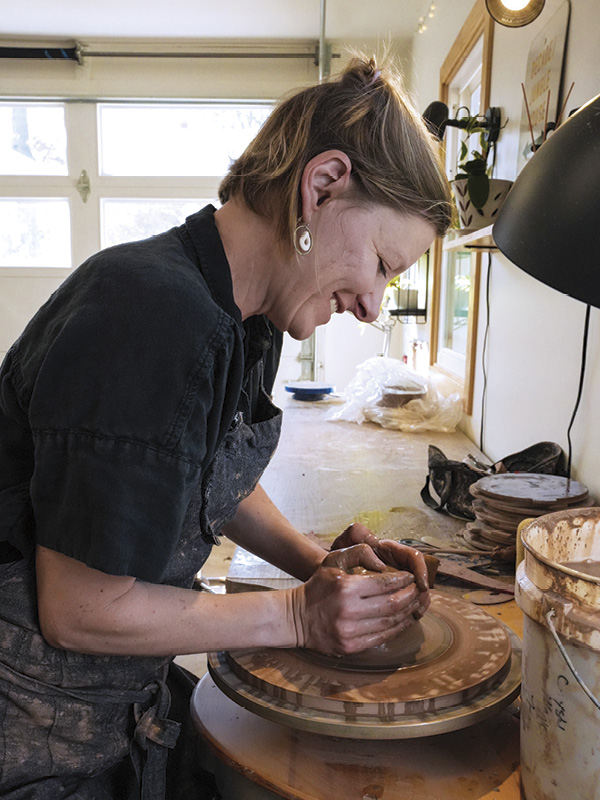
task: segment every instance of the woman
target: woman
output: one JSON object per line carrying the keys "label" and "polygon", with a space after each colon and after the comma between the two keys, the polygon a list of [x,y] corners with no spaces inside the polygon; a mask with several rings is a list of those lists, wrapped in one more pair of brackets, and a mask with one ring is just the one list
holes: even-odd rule
{"label": "woman", "polygon": [[[413,264],[450,222],[449,190],[429,134],[401,94],[394,76],[381,74],[372,60],[356,58],[339,78],[300,92],[278,106],[248,149],[232,166],[220,189],[221,209],[206,207],[179,227],[151,239],[112,248],[88,259],[48,300],[7,355],[0,378],[0,577],[1,695],[4,741],[0,796],[11,799],[164,797],[166,752],[175,748],[179,726],[168,718],[169,694],[164,678],[173,655],[250,646],[309,647],[331,653],[352,653],[391,640],[428,606],[426,575],[421,555],[396,543],[381,543],[363,526],[352,526],[339,537],[329,554],[295,530],[271,503],[258,483],[279,436],[280,412],[271,403],[262,382],[275,329],[303,340],[335,313],[351,310],[361,322],[376,319],[386,283]],[[224,596],[203,595],[189,587],[221,533],[306,582],[295,590]],[[132,762],[139,782],[124,783]],[[356,565],[379,575],[349,575]]]}

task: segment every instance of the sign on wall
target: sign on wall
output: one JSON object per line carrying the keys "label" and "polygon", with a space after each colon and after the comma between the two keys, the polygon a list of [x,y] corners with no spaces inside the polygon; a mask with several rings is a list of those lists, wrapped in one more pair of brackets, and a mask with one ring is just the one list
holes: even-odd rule
{"label": "sign on wall", "polygon": [[517,172],[519,172],[533,152],[532,145],[532,137],[529,122],[530,117],[534,137],[538,145],[542,142],[546,126],[550,123],[554,124],[560,111],[559,107],[562,74],[570,9],[569,0],[565,0],[544,28],[533,41],[529,52],[524,86],[527,103],[523,97],[520,131]]}

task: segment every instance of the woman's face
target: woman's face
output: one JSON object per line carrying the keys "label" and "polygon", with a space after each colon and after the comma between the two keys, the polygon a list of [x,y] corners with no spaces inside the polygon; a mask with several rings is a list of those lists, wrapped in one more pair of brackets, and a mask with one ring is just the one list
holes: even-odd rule
{"label": "woman's face", "polygon": [[435,233],[433,225],[419,216],[402,214],[387,207],[356,205],[341,197],[326,203],[313,215],[310,226],[314,247],[309,254],[294,257],[288,266],[289,272],[286,290],[269,316],[279,329],[288,331],[293,338],[302,340],[311,335],[317,326],[327,323],[333,314],[350,310],[360,322],[373,322],[379,314],[385,288],[389,282],[416,262],[432,243]]}

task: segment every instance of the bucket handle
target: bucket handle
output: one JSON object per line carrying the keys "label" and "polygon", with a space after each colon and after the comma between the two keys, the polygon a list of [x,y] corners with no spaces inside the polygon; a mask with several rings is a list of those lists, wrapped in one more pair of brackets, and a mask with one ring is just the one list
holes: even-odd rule
{"label": "bucket handle", "polygon": [[545,618],[549,629],[560,652],[574,677],[582,689],[598,709],[600,709],[600,702],[590,690],[576,670],[558,635],[552,620],[556,613],[554,609],[550,609],[547,613]]}

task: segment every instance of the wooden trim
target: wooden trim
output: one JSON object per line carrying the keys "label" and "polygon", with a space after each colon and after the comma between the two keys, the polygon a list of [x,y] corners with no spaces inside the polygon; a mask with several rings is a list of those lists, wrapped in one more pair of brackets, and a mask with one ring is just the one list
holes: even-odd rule
{"label": "wooden trim", "polygon": [[[484,112],[490,105],[494,23],[485,6],[485,0],[476,1],[440,69],[439,99],[448,102],[450,84],[478,40],[483,35],[481,101],[480,112]],[[467,346],[465,376],[463,387],[463,407],[466,414],[472,415],[475,374],[475,360],[477,344],[477,327],[479,303],[481,257],[478,253],[473,269],[473,283],[471,289],[469,304],[469,325],[467,337]],[[441,297],[441,271],[443,250],[442,246],[436,246],[433,253],[432,268],[433,275],[430,356],[430,364],[439,368],[437,362]]]}
{"label": "wooden trim", "polygon": [[439,332],[440,305],[441,295],[441,268],[442,246],[442,239],[438,236],[433,243],[431,255],[432,273],[431,295],[430,334],[430,366],[435,365],[437,361]]}
{"label": "wooden trim", "polygon": [[[445,103],[447,99],[448,86],[458,71],[479,38],[483,33],[487,39],[493,30],[493,21],[486,9],[484,0],[477,0],[449,51],[447,56],[440,70],[440,94],[445,86],[446,98],[441,95]],[[483,98],[483,75],[482,78],[482,105],[487,98]],[[484,61],[486,47],[484,41]]]}
{"label": "wooden trim", "polygon": [[472,255],[472,283],[469,295],[469,321],[467,335],[465,374],[463,401],[463,408],[465,413],[470,416],[473,410],[474,381],[476,369],[475,363],[479,312],[479,301],[481,278],[481,253]]}

